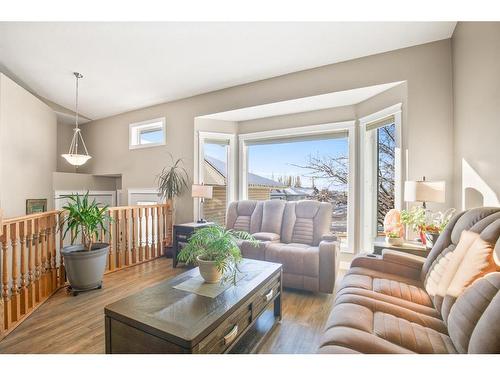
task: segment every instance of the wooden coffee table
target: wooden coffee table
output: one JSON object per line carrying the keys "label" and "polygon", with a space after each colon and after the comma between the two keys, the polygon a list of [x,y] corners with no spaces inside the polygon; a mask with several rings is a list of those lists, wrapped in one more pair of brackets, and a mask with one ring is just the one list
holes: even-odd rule
{"label": "wooden coffee table", "polygon": [[253,353],[257,350],[281,318],[282,269],[280,264],[254,260],[244,259],[240,267],[243,276],[235,286],[231,286],[216,297],[212,298],[173,288],[175,286],[200,274],[197,267],[178,276],[111,304],[105,307],[105,341],[106,353]]}

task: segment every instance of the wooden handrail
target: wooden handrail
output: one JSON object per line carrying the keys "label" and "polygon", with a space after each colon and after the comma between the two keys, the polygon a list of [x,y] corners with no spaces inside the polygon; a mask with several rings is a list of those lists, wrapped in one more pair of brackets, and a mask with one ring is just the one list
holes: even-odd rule
{"label": "wooden handrail", "polygon": [[[60,288],[66,286],[66,276],[61,249],[71,241],[63,238],[63,228],[59,228],[66,214],[63,209],[18,217],[4,219],[0,223],[0,259],[2,264],[0,282],[0,340],[8,334]],[[143,263],[165,255],[165,247],[172,246],[172,205],[170,201],[163,204],[115,207],[109,207],[109,214],[113,219],[105,230],[101,232],[96,240],[110,244],[106,273],[112,272]]]}

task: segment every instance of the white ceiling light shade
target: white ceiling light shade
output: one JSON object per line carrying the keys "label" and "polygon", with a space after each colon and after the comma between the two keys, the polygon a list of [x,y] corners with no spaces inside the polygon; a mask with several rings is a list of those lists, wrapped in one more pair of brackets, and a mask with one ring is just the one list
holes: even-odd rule
{"label": "white ceiling light shade", "polygon": [[[66,154],[62,154],[61,156],[72,165],[76,166],[80,166],[86,163],[91,157],[88,153],[81,131],[78,126],[78,84],[79,80],[84,76],[77,72],[73,72],[76,78],[76,93],[75,116],[75,125],[74,132],[68,153]],[[79,144],[80,140],[83,147],[85,153],[79,154]]]}

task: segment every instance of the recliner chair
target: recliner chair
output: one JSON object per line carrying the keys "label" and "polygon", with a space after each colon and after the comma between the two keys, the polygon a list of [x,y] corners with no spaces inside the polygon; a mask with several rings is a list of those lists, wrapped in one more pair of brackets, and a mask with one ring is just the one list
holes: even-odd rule
{"label": "recliner chair", "polygon": [[333,293],[336,271],[338,267],[338,245],[334,236],[330,233],[332,206],[328,203],[313,201],[305,201],[288,202],[280,200],[257,201],[248,200],[231,203],[228,208],[226,224],[227,228],[249,232],[260,241],[258,248],[245,241],[238,241],[243,257],[274,262],[283,264],[283,286],[316,292]]}

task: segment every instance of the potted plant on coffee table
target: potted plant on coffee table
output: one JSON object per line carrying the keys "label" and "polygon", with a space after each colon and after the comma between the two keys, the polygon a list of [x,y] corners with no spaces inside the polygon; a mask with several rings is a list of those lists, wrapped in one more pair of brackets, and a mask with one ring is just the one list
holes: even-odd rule
{"label": "potted plant on coffee table", "polygon": [[[68,289],[75,295],[82,291],[102,288],[102,280],[105,269],[107,256],[109,249],[109,244],[105,243],[94,242],[100,232],[107,233],[107,224],[111,219],[107,212],[109,207],[105,205],[101,207],[93,200],[89,201],[89,193],[82,195],[68,196],[69,203],[62,208],[66,211],[65,216],[60,225],[60,230],[64,230],[63,237],[64,239],[69,232],[71,235],[71,245],[63,247],[62,252],[67,278],[70,285]],[[77,238],[80,238],[81,243],[73,244]]]}
{"label": "potted plant on coffee table", "polygon": [[240,239],[249,241],[252,245],[257,246],[258,242],[253,236],[246,232],[227,229],[218,225],[212,225],[198,230],[190,237],[187,245],[179,252],[178,257],[179,260],[189,264],[198,264],[201,276],[208,283],[216,283],[222,280],[223,282],[230,281],[236,285],[238,271],[239,273],[238,264],[243,259],[236,240]]}

